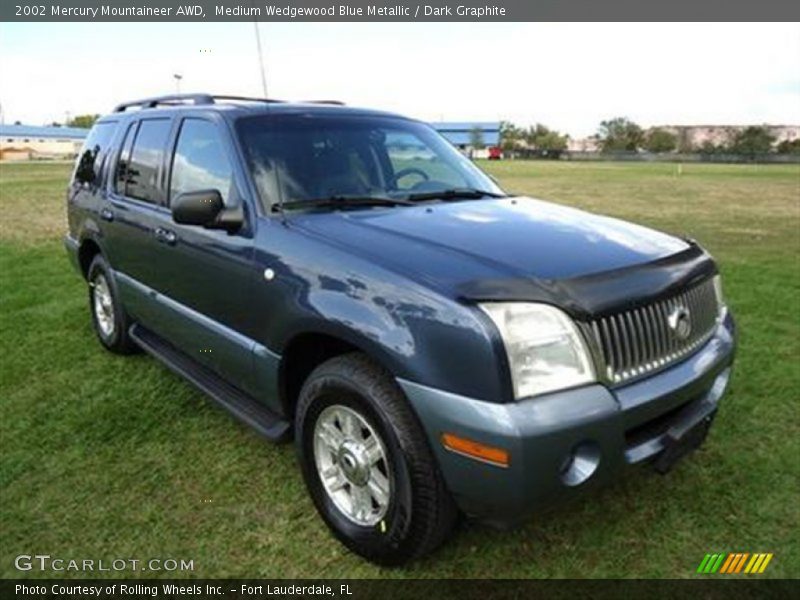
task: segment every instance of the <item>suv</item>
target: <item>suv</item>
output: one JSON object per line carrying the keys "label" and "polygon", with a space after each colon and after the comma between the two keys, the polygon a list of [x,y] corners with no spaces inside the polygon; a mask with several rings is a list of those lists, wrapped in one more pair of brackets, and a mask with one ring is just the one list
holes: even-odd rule
{"label": "suv", "polygon": [[271,441],[294,438],[305,483],[321,518],[347,547],[378,564],[395,565],[428,552],[444,540],[460,514],[498,524],[512,524],[546,504],[569,499],[616,476],[627,465],[649,461],[662,472],[703,441],[729,380],[735,347],[734,323],[724,304],[717,267],[700,245],[633,224],[507,193],[426,124],[387,113],[349,108],[335,103],[288,103],[202,94],[161,97],[123,104],[95,124],[79,157],[68,193],[68,254],[87,282],[92,323],[102,345],[116,354],[144,349]]}

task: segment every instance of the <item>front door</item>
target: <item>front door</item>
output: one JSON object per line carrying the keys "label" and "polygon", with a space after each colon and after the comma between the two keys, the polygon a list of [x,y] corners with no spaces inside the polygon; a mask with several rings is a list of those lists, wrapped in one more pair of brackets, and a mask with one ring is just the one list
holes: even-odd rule
{"label": "front door", "polygon": [[[181,225],[174,222],[169,212],[159,213],[155,224],[163,258],[154,268],[157,274],[152,284],[163,296],[162,301],[172,322],[163,329],[168,340],[191,357],[210,368],[241,389],[255,395],[252,366],[254,309],[251,288],[253,284],[253,239],[254,215],[245,204],[246,221],[241,230],[233,233],[199,226]],[[234,168],[232,143],[223,122],[212,114],[205,117],[186,117],[181,120],[171,146],[166,183],[167,202],[183,193],[216,188],[227,207],[245,202],[240,190],[244,189]]]}

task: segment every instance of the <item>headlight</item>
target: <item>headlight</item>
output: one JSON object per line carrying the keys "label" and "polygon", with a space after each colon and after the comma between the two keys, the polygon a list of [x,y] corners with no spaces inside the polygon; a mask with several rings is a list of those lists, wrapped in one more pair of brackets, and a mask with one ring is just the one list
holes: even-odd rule
{"label": "headlight", "polygon": [[556,390],[585,384],[597,380],[588,350],[582,337],[573,321],[558,308],[542,304],[509,302],[505,303],[486,303],[481,306],[498,328],[504,344],[511,372],[515,398],[519,399]]}

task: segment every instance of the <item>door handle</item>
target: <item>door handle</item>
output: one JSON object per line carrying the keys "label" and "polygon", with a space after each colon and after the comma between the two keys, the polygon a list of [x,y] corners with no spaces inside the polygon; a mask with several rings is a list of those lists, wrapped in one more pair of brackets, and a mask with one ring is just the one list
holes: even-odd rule
{"label": "door handle", "polygon": [[111,210],[107,208],[103,208],[100,212],[100,217],[104,220],[110,222],[114,220],[114,214]]}
{"label": "door handle", "polygon": [[159,227],[154,230],[154,233],[157,241],[171,245],[175,245],[177,241],[177,235],[174,231],[168,230],[164,228]]}

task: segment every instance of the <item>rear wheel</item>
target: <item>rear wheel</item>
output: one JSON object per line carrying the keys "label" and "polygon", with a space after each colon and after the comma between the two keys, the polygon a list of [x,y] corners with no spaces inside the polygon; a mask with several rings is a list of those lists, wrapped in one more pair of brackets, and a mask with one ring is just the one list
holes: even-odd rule
{"label": "rear wheel", "polygon": [[309,377],[302,388],[295,419],[296,443],[306,485],[319,513],[337,538],[353,551],[378,564],[397,565],[431,551],[443,541],[452,528],[457,514],[423,432],[400,389],[389,373],[361,354],[355,353],[334,358],[322,364]]}
{"label": "rear wheel", "polygon": [[120,354],[129,354],[138,350],[138,346],[128,336],[129,320],[120,301],[116,284],[111,271],[102,255],[98,254],[93,258],[87,273],[87,280],[89,284],[89,305],[93,327],[98,338],[105,348],[112,352]]}

